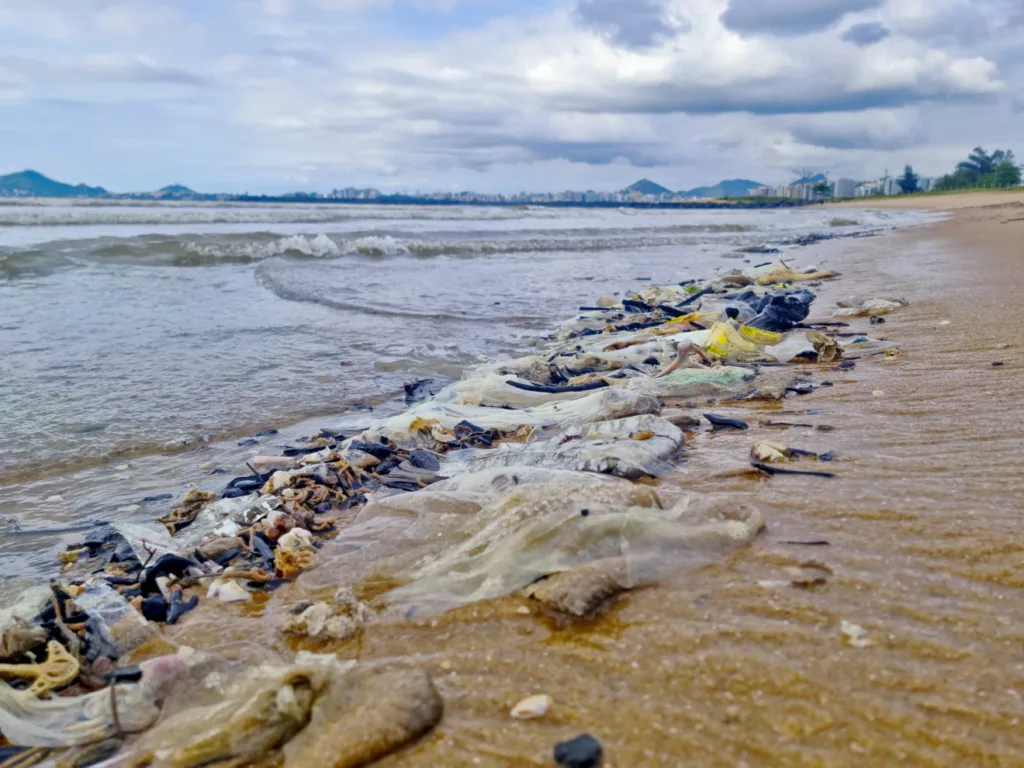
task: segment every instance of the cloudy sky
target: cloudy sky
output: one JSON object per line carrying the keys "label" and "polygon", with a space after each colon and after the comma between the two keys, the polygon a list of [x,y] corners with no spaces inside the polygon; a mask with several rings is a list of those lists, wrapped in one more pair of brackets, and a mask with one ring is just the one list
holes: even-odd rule
{"label": "cloudy sky", "polygon": [[204,191],[276,192],[368,184],[387,189],[493,190],[619,189],[644,175],[677,190],[737,176],[781,184],[802,167],[866,179],[911,162],[926,176],[946,171],[974,145],[1015,148],[1024,120],[1024,4],[1019,0],[0,0],[0,173],[31,167],[68,182],[86,181],[119,191],[152,189],[176,181]]}

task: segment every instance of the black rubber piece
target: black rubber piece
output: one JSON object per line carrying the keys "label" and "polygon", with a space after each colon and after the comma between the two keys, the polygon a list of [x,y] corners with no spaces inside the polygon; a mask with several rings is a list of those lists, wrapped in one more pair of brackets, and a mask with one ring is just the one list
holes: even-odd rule
{"label": "black rubber piece", "polygon": [[721,428],[729,428],[741,430],[745,430],[749,429],[749,424],[741,420],[728,418],[711,413],[705,413],[704,416],[713,426]]}
{"label": "black rubber piece", "polygon": [[181,616],[197,607],[199,600],[198,596],[194,595],[187,601],[181,600],[179,594],[178,599],[174,599],[173,597],[168,609],[166,623],[173,626]]}
{"label": "black rubber piece", "polygon": [[171,553],[167,553],[159,558],[147,568],[145,577],[141,586],[146,594],[154,594],[160,592],[156,581],[157,577],[172,575],[180,578],[187,573],[188,569],[192,564],[190,560]]}
{"label": "black rubber piece", "polygon": [[828,479],[832,479],[836,477],[833,473],[798,470],[785,469],[769,465],[756,462],[751,462],[752,466],[771,475],[789,475],[818,477]]}
{"label": "black rubber piece", "polygon": [[706,288],[692,295],[678,304],[677,308],[683,308],[692,304],[704,296],[713,292],[711,288]]}
{"label": "black rubber piece", "polygon": [[133,683],[138,682],[142,679],[143,675],[141,668],[134,665],[132,666],[124,667],[104,675],[104,679],[109,683]]}
{"label": "black rubber piece", "polygon": [[146,620],[154,622],[166,622],[168,615],[169,605],[166,599],[161,595],[154,595],[144,600],[142,606],[142,614]]}
{"label": "black rubber piece", "polygon": [[528,384],[512,381],[507,382],[511,387],[525,391],[539,393],[554,394],[584,392],[605,388],[609,386],[606,381],[597,381],[579,385],[551,386]]}

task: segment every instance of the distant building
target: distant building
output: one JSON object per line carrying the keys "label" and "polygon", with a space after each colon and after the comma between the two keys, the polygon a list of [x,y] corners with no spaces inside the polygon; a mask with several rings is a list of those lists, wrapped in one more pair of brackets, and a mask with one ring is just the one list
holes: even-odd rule
{"label": "distant building", "polygon": [[854,180],[847,178],[841,178],[835,181],[833,189],[833,197],[842,199],[855,197],[857,185]]}

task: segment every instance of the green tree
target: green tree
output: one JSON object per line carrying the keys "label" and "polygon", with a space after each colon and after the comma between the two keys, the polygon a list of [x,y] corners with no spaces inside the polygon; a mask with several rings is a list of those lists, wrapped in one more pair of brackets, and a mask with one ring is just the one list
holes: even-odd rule
{"label": "green tree", "polygon": [[1022,176],[1020,167],[1016,166],[1012,160],[1012,153],[1010,153],[1011,161],[1005,161],[997,165],[993,173],[995,184],[998,187],[1007,187],[1020,186]]}
{"label": "green tree", "polygon": [[823,197],[827,197],[831,196],[832,190],[832,185],[826,181],[822,181],[815,184],[812,189],[816,196]]}
{"label": "green tree", "polygon": [[1005,157],[1005,153],[998,149],[991,156],[981,147],[976,147],[971,153],[966,161],[963,161],[958,164],[957,169],[965,172],[971,176],[974,181],[981,177],[993,172],[996,164],[996,157],[1001,161]]}
{"label": "green tree", "polygon": [[897,182],[903,193],[907,194],[917,192],[919,188],[919,176],[914,173],[912,166],[906,165],[903,176],[898,179]]}

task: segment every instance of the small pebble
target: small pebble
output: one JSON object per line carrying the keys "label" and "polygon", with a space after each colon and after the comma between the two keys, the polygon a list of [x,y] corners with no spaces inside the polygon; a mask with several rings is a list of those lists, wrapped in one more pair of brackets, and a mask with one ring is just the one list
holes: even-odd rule
{"label": "small pebble", "polygon": [[525,606],[521,606],[517,609],[517,613],[523,615],[531,615],[531,612],[529,608]]}
{"label": "small pebble", "polygon": [[571,740],[557,744],[554,750],[554,756],[556,763],[564,768],[595,768],[600,764],[602,756],[602,747],[596,739],[588,734],[583,734]]}
{"label": "small pebble", "polygon": [[116,465],[115,469],[119,471],[126,471],[130,469],[130,466],[127,464]]}
{"label": "small pebble", "polygon": [[52,495],[44,500],[45,503],[59,503],[65,501],[64,497],[60,495]]}
{"label": "small pebble", "polygon": [[992,364],[993,367],[1000,367],[1004,365],[1004,362],[1000,360],[1001,361],[993,361]]}
{"label": "small pebble", "polygon": [[542,694],[528,697],[516,704],[512,709],[510,714],[513,718],[523,720],[540,718],[545,715],[551,706],[552,700],[550,696]]}
{"label": "small pebble", "polygon": [[939,326],[946,326],[951,324],[951,320],[943,320],[938,323]]}
{"label": "small pebble", "polygon": [[876,397],[881,397],[885,395],[884,391],[880,390],[874,390],[872,394]]}

